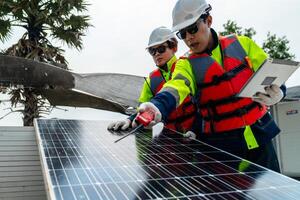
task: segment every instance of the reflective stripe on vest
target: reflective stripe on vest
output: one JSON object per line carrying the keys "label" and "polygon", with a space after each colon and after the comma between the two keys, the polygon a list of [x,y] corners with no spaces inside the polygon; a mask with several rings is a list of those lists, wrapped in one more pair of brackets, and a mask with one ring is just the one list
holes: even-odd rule
{"label": "reflective stripe on vest", "polygon": [[219,132],[223,132],[247,126],[253,124],[265,114],[267,110],[265,106],[261,106],[259,103],[253,102],[251,98],[239,98],[235,97],[245,83],[253,73],[252,69],[249,67],[248,63],[245,59],[247,56],[243,48],[235,35],[220,38],[220,43],[221,49],[224,55],[223,66],[218,63],[211,57],[207,54],[195,55],[190,55],[189,60],[193,69],[196,80],[197,88],[196,96],[204,122],[204,133]]}
{"label": "reflective stripe on vest", "polygon": [[[171,112],[168,118],[167,118],[165,126],[170,129],[175,130],[181,132],[185,132],[192,129],[193,124],[195,119],[196,113],[196,107],[193,102],[192,100],[192,96],[190,95],[186,97],[186,98],[183,102],[175,111]],[[157,69],[151,73],[149,79],[150,77],[150,90],[154,92],[153,96],[157,94],[166,82],[166,81],[163,76],[159,69]],[[171,79],[172,74],[175,68],[176,61],[172,66],[170,70],[170,75],[169,79]]]}

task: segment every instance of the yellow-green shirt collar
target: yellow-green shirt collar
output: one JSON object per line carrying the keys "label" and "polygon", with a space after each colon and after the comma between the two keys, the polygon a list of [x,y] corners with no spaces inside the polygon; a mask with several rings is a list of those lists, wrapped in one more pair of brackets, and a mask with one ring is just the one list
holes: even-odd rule
{"label": "yellow-green shirt collar", "polygon": [[[175,54],[166,64],[167,66],[168,72],[171,70],[172,66],[177,60],[177,58]],[[161,68],[159,68],[160,70],[166,72],[166,71]]]}

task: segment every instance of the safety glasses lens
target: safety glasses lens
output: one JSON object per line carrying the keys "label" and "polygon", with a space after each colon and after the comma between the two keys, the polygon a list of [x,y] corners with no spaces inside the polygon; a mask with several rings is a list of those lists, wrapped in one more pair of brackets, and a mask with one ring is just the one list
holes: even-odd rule
{"label": "safety glasses lens", "polygon": [[184,29],[183,29],[178,32],[176,34],[177,37],[182,40],[186,38],[186,33]]}
{"label": "safety glasses lens", "polygon": [[165,52],[167,47],[163,45],[160,46],[156,48],[149,48],[148,50],[151,55],[154,56],[156,53],[157,52],[161,54]]}
{"label": "safety glasses lens", "polygon": [[198,32],[198,23],[201,21],[197,20],[198,21],[193,24],[183,29],[182,29],[178,32],[176,34],[179,39],[185,39],[186,37],[186,32],[188,32],[190,34],[194,34]]}

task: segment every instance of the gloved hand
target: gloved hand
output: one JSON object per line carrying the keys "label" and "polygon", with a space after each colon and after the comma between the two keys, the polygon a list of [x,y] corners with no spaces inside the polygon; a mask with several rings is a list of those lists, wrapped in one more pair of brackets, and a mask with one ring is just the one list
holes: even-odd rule
{"label": "gloved hand", "polygon": [[152,138],[156,138],[159,137],[162,132],[164,128],[164,124],[161,122],[158,123],[152,127]]}
{"label": "gloved hand", "polygon": [[258,93],[254,99],[253,97],[253,101],[255,101],[265,105],[269,106],[273,105],[277,103],[282,99],[284,95],[282,91],[278,85],[272,85],[265,88],[266,94],[262,93]]}
{"label": "gloved hand", "polygon": [[196,139],[196,134],[194,132],[190,131],[189,131],[185,133],[184,132],[183,137],[188,139],[191,140]]}
{"label": "gloved hand", "polygon": [[[144,102],[146,103],[143,103],[139,106],[138,111],[140,113],[144,113],[142,112],[148,111],[152,112],[154,115],[154,119],[150,122],[148,126],[144,128],[150,129],[156,124],[160,122],[161,122],[162,118],[161,112],[159,110],[153,103],[149,102]],[[134,119],[132,126],[132,127],[136,127],[137,125],[137,124]]]}
{"label": "gloved hand", "polygon": [[131,123],[131,120],[127,119],[125,119],[125,120],[113,122],[108,125],[107,129],[110,130],[115,130],[113,131],[121,130],[125,130],[130,127]]}

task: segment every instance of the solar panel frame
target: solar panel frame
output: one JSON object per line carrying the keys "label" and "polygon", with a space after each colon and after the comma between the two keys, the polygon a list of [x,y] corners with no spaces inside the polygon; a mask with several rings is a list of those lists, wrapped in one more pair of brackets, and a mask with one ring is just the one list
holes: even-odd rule
{"label": "solar panel frame", "polygon": [[[299,182],[249,162],[251,167],[249,172],[237,173],[236,166],[242,159],[198,141],[194,144],[183,144],[179,143],[175,145],[165,142],[173,140],[172,137],[165,137],[163,133],[160,139],[154,140],[150,137],[146,137],[147,133],[142,131],[136,137],[130,136],[117,144],[112,142],[119,137],[107,133],[106,137],[101,137],[104,141],[99,140],[95,129],[100,123],[96,121],[62,120],[35,120],[35,124],[46,187],[50,199],[76,199],[81,197],[88,199],[116,199],[129,198],[140,195],[139,197],[175,199],[179,198],[202,199],[240,198],[249,199],[256,199],[252,191],[258,195],[278,195],[275,189],[289,189],[268,180],[261,181],[255,178],[267,172],[283,179],[290,186],[300,189]],[[69,134],[68,123],[82,123],[83,137],[79,137],[74,129]],[[247,184],[252,184],[254,179],[256,184],[261,184],[257,190],[250,190],[247,195]],[[200,145],[205,151],[193,153],[193,148]],[[94,147],[99,142],[110,144],[110,147]],[[76,141],[91,145],[86,148],[74,143]],[[193,156],[201,162],[190,162],[189,160]],[[108,122],[101,122],[103,129]],[[93,130],[89,130],[89,124],[93,124]],[[104,159],[100,159],[99,155],[105,155]],[[232,174],[223,174],[231,170]],[[137,193],[137,187],[143,192]],[[93,147],[96,152],[90,152]],[[115,150],[121,147],[122,151]],[[134,160],[134,156],[140,157]],[[142,141],[136,142],[139,138]],[[238,182],[243,181],[244,185]],[[150,153],[145,151],[150,149]],[[177,163],[172,163],[175,159]],[[125,189],[130,192],[125,193]],[[136,144],[131,146],[127,144]],[[92,160],[93,156],[97,158]]]}

